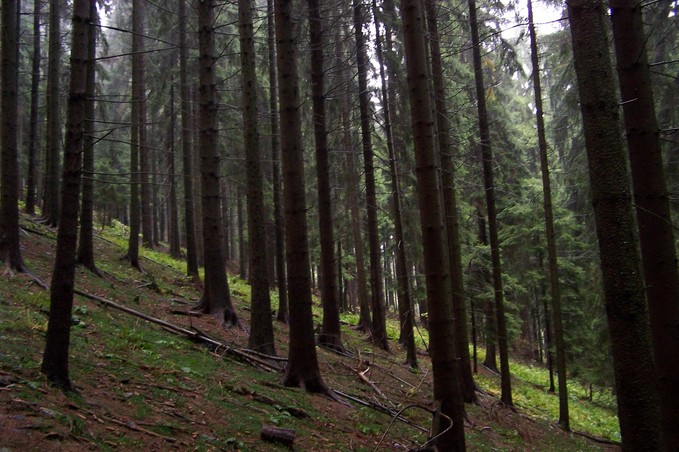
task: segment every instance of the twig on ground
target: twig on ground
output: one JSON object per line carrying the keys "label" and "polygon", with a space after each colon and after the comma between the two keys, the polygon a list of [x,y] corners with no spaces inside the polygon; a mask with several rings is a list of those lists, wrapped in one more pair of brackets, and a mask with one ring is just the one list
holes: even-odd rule
{"label": "twig on ground", "polygon": [[594,436],[587,433],[573,430],[572,429],[571,433],[584,437],[596,442],[603,444],[619,446],[622,446],[622,443],[620,442]]}
{"label": "twig on ground", "polygon": [[422,405],[418,404],[411,404],[404,407],[397,412],[392,418],[387,428],[384,432],[377,445],[373,451],[377,451],[384,440],[388,432],[392,426],[399,416],[403,414],[407,409],[414,408],[419,408],[432,414],[432,411],[428,408]]}
{"label": "twig on ground", "polygon": [[[354,402],[366,407],[371,408],[377,411],[394,416],[396,413],[394,410],[383,405],[373,402],[364,400],[352,395],[343,392],[338,390],[334,390],[335,393],[342,397],[346,399]],[[397,415],[396,419],[420,431],[427,433],[429,432],[429,430],[415,423],[409,419],[401,415]]]}

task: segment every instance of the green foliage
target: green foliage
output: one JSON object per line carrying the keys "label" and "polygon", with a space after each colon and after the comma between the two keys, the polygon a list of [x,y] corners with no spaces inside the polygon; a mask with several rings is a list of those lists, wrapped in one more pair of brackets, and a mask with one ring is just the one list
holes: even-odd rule
{"label": "green foliage", "polygon": [[[620,441],[619,426],[617,416],[617,406],[610,390],[602,391],[590,400],[590,390],[589,385],[575,378],[569,378],[568,385],[571,428],[577,431],[585,431],[594,435],[616,441]],[[513,380],[512,386],[514,402],[517,408],[534,416],[553,423],[559,417],[559,407],[558,394],[548,391],[549,376],[547,369],[510,360],[510,370]],[[483,372],[474,376],[480,386],[493,394],[500,395],[499,376],[489,376]],[[480,354],[479,361],[483,359],[483,349],[479,349]]]}

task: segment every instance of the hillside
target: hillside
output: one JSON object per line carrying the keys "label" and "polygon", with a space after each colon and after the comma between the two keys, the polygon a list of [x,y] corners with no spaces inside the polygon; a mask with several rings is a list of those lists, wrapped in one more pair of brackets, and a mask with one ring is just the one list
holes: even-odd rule
{"label": "hillside", "polygon": [[[157,252],[144,251],[143,274],[128,267],[122,258],[125,237],[120,230],[107,229],[95,241],[97,261],[103,279],[78,268],[76,287],[91,297],[76,296],[72,337],[71,375],[79,393],[65,395],[49,386],[39,371],[49,300],[47,292],[26,275],[4,273],[0,283],[0,449],[16,451],[37,450],[273,450],[286,448],[259,439],[262,425],[294,429],[296,450],[411,450],[426,443],[430,414],[431,375],[423,345],[427,334],[420,335],[420,371],[414,372],[401,364],[405,357],[396,341],[391,341],[392,354],[374,348],[349,326],[354,317],[346,315],[343,341],[350,355],[344,356],[319,348],[319,360],[326,383],[340,394],[343,403],[280,385],[278,372],[270,368],[285,361],[269,361],[246,352],[249,313],[247,307],[248,285],[230,276],[231,290],[243,328],[223,330],[215,318],[188,315],[188,308],[200,297],[197,290],[183,275],[182,265]],[[469,450],[618,450],[617,446],[562,431],[552,424],[556,396],[545,391],[544,371],[514,363],[517,412],[500,406],[497,396],[498,377],[485,371],[478,375],[480,404],[467,407],[467,442]],[[26,262],[35,276],[48,283],[55,249],[54,232],[23,218],[22,251]],[[577,391],[572,391],[573,427],[587,434],[615,439],[617,426],[609,402],[600,407],[579,398]],[[93,299],[98,296],[191,332],[193,339],[171,326],[162,326]],[[286,357],[287,326],[275,322],[277,355]],[[393,340],[397,325],[395,321],[388,327]],[[212,347],[198,337],[213,339]]]}

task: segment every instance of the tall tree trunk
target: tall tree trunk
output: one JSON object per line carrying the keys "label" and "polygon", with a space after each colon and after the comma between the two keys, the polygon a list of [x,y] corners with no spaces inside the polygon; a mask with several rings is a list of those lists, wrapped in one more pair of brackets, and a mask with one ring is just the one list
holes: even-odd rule
{"label": "tall tree trunk", "polygon": [[571,0],[567,5],[573,45],[574,60],[589,168],[592,195],[604,288],[604,292],[612,349],[616,392],[623,450],[664,450],[661,432],[660,402],[657,390],[655,365],[653,361],[649,323],[637,241],[637,236],[631,202],[630,183],[619,122],[619,109],[606,29],[606,8],[601,0]]}
{"label": "tall tree trunk", "polygon": [[310,392],[328,393],[328,389],[322,379],[318,364],[313,329],[312,308],[304,176],[304,154],[302,137],[298,71],[297,64],[297,44],[298,24],[292,14],[293,1],[285,0],[275,0],[275,22],[280,113],[282,155],[283,159],[286,256],[288,275],[289,316],[290,324],[295,326],[289,329],[290,342],[288,359],[283,380],[284,386],[300,386]]}
{"label": "tall tree trunk", "polygon": [[317,179],[319,236],[320,235],[321,298],[323,310],[322,328],[319,337],[319,343],[336,350],[344,350],[341,338],[335,257],[334,230],[331,200],[329,154],[326,119],[324,72],[324,26],[321,10],[320,0],[308,0],[311,67],[311,84]]}
{"label": "tall tree trunk", "polygon": [[221,185],[222,198],[221,202],[222,214],[222,241],[224,249],[224,256],[228,268],[228,261],[232,259],[231,237],[232,233],[231,232],[232,228],[230,227],[231,220],[230,197],[230,193],[231,191],[228,183],[224,180],[222,180]]}
{"label": "tall tree trunk", "polygon": [[196,245],[196,231],[194,206],[193,161],[193,155],[191,133],[191,98],[188,77],[188,51],[186,29],[186,0],[178,0],[179,6],[179,43],[180,75],[181,121],[181,131],[184,197],[184,216],[186,243],[187,275],[197,281],[199,280],[198,265]]}
{"label": "tall tree trunk", "polygon": [[[159,192],[161,192],[161,186],[158,179],[158,169],[159,159],[162,157],[156,149],[148,148],[148,156],[150,160],[150,171],[151,180],[149,184],[149,190],[151,193],[150,204],[151,202],[151,212],[152,240],[153,247],[158,247],[163,239],[164,231],[164,222],[163,207],[161,204],[159,196]],[[162,184],[162,188],[166,188],[164,184]]]}
{"label": "tall tree trunk", "polygon": [[498,235],[498,225],[495,201],[495,188],[493,170],[493,158],[490,140],[490,132],[486,105],[480,44],[475,0],[469,0],[469,19],[472,37],[475,80],[479,121],[480,145],[481,149],[484,179],[484,185],[488,215],[488,224],[491,254],[498,343],[500,358],[501,382],[501,399],[504,404],[513,406],[509,365],[507,328],[506,327],[500,251]]}
{"label": "tall tree trunk", "polygon": [[[57,247],[50,291],[50,311],[46,337],[46,342],[41,370],[52,384],[66,391],[73,389],[69,374],[69,353],[76,255],[82,152],[84,133],[88,56],[88,36],[91,29],[89,14],[91,10],[90,5],[95,0],[75,0],[73,5],[72,42],[70,65],[71,70],[65,144],[65,152],[63,176],[63,188],[61,196],[62,207],[57,236]],[[3,14],[6,7],[3,3]]]}
{"label": "tall tree trunk", "polygon": [[257,124],[257,84],[252,4],[252,0],[238,0],[239,20],[242,88],[243,98],[243,124],[246,167],[249,249],[250,260],[251,312],[250,333],[248,347],[270,355],[275,355],[274,337],[269,289],[266,246],[265,215],[262,172],[261,167],[259,135]]}
{"label": "tall tree trunk", "polygon": [[90,31],[91,36],[88,41],[88,59],[86,89],[84,137],[83,156],[83,170],[85,177],[82,178],[82,202],[80,216],[79,242],[77,256],[77,262],[95,274],[100,275],[94,260],[93,232],[94,224],[93,218],[94,214],[94,161],[95,105],[96,55],[98,15],[95,0],[89,3]]}
{"label": "tall tree trunk", "polygon": [[377,217],[377,200],[375,182],[373,154],[369,106],[368,71],[368,59],[365,38],[363,33],[364,15],[363,0],[353,0],[355,34],[356,38],[359,93],[359,102],[361,121],[361,134],[363,153],[367,211],[367,224],[370,259],[370,279],[372,316],[371,333],[373,343],[385,350],[389,349],[386,332],[386,324],[381,266],[380,244]]}
{"label": "tall tree trunk", "polygon": [[475,385],[471,370],[470,363],[466,301],[464,293],[463,274],[457,205],[454,176],[453,149],[450,131],[451,128],[446,100],[445,85],[436,11],[436,5],[434,0],[426,0],[427,20],[434,92],[435,119],[441,164],[443,200],[444,200],[446,234],[448,242],[452,283],[452,302],[454,313],[455,326],[456,348],[459,354],[459,361],[461,369],[463,398],[467,404],[476,402]]}
{"label": "tall tree trunk", "polygon": [[239,186],[236,191],[237,203],[237,223],[238,239],[239,275],[240,279],[246,280],[248,276],[248,270],[245,237],[245,223],[244,218],[242,188]]}
{"label": "tall tree trunk", "polygon": [[[569,416],[567,378],[566,359],[561,310],[561,294],[558,275],[557,256],[551,189],[547,150],[547,145],[543,113],[542,94],[540,78],[537,40],[533,21],[532,0],[528,0],[528,10],[531,58],[533,71],[532,76],[535,100],[537,129],[543,188],[543,203],[547,243],[550,289],[554,333],[554,343],[556,350],[556,363],[559,385],[559,423],[564,430],[569,430]],[[546,329],[548,340],[548,347],[552,345],[551,341],[548,321],[549,313],[545,304]],[[551,350],[548,348],[548,354],[551,368]]]}
{"label": "tall tree trunk", "polygon": [[679,376],[679,275],[668,193],[666,185],[648,58],[645,47],[647,36],[642,20],[642,2],[635,0],[612,0],[610,4],[615,50],[629,154],[644,275],[651,325],[651,334],[657,374],[664,439],[666,446],[679,445],[679,392],[676,387]]}
{"label": "tall tree trunk", "polygon": [[151,201],[151,187],[149,183],[150,161],[146,121],[147,117],[145,77],[145,46],[144,42],[145,24],[145,7],[142,0],[133,0],[132,5],[133,34],[132,38],[133,54],[132,58],[136,61],[132,74],[133,79],[136,79],[137,91],[135,102],[139,111],[138,136],[139,144],[139,173],[141,213],[142,245],[147,248],[153,248],[153,235]]}
{"label": "tall tree trunk", "polygon": [[[486,351],[483,365],[494,372],[499,372],[497,365],[497,325],[495,311],[492,299],[487,299],[483,301],[483,309],[485,320],[484,331]],[[485,217],[482,211],[481,200],[477,200],[475,208],[476,213],[478,234],[479,243],[485,246],[488,245],[487,229],[486,224]],[[485,287],[486,283],[490,283],[490,277],[485,262],[478,265],[480,281],[479,282],[485,293]]]}
{"label": "tall tree trunk", "polygon": [[218,129],[218,113],[216,95],[216,71],[214,45],[214,7],[213,0],[198,0],[198,25],[200,84],[200,133],[199,137],[202,209],[203,225],[202,229],[205,277],[205,287],[201,300],[195,308],[205,313],[210,313],[221,319],[225,328],[238,325],[238,318],[232,305],[222,250],[220,195],[220,158],[217,147]]}
{"label": "tall tree trunk", "polygon": [[175,130],[176,126],[175,109],[175,81],[174,76],[171,76],[170,87],[170,101],[167,142],[169,164],[168,166],[170,191],[169,189],[169,223],[168,227],[170,248],[170,255],[175,258],[180,259],[182,254],[180,243],[180,236],[178,207],[175,159]]}
{"label": "tall tree trunk", "polygon": [[2,89],[1,106],[2,130],[1,141],[2,151],[1,155],[0,192],[0,259],[5,266],[20,272],[25,270],[20,248],[18,198],[19,200],[19,178],[17,132],[18,104],[18,23],[17,16],[18,6],[14,0],[2,0],[2,58],[1,75]]}
{"label": "tall tree trunk", "polygon": [[[127,259],[133,267],[140,269],[139,258],[139,235],[141,227],[141,215],[140,192],[142,177],[140,173],[140,159],[141,155],[140,144],[140,131],[142,123],[141,108],[141,100],[144,96],[143,87],[140,83],[141,79],[139,66],[142,61],[138,53],[142,37],[133,32],[132,43],[132,64],[130,130],[130,172],[131,176],[130,194],[129,233]],[[139,0],[133,0],[133,28],[139,28]]]}
{"label": "tall tree trunk", "polygon": [[48,66],[47,93],[46,103],[47,107],[46,148],[46,162],[44,190],[43,219],[48,226],[57,226],[59,215],[59,188],[61,133],[60,88],[61,56],[61,42],[60,11],[61,0],[50,0]]}
{"label": "tall tree trunk", "polygon": [[273,194],[276,252],[276,273],[278,286],[279,304],[277,315],[277,320],[284,323],[288,323],[287,279],[285,269],[285,249],[284,228],[281,193],[280,157],[281,153],[280,144],[278,109],[278,90],[276,70],[276,49],[274,15],[274,0],[267,0],[268,61],[269,68],[268,75],[270,97],[269,102],[270,129],[273,166],[272,176],[273,180]]}
{"label": "tall tree trunk", "polygon": [[[341,97],[342,144],[344,148],[348,182],[347,187],[347,198],[349,206],[351,221],[351,230],[356,267],[356,273],[357,295],[359,307],[359,321],[356,327],[359,331],[367,332],[371,331],[370,301],[369,296],[362,236],[361,231],[361,217],[359,205],[359,193],[357,189],[359,185],[359,177],[354,162],[353,143],[351,129],[351,101],[347,90]],[[345,86],[347,78],[342,58],[342,41],[338,33],[336,41],[336,65],[340,68],[338,76],[338,85]]]}
{"label": "tall tree trunk", "polygon": [[[384,127],[387,140],[387,146],[389,162],[394,228],[394,238],[396,245],[396,273],[398,296],[398,305],[401,325],[400,332],[401,340],[406,349],[406,363],[413,368],[418,368],[413,329],[414,325],[414,315],[411,296],[403,224],[398,169],[395,155],[393,135],[391,120],[391,107],[394,101],[390,98],[387,88],[387,83],[380,31],[379,27],[377,2],[373,0],[372,5],[375,19],[376,50],[379,66],[381,85],[381,98],[383,107]],[[385,30],[389,28],[385,24]]]}
{"label": "tall tree trunk", "polygon": [[35,215],[36,193],[36,182],[37,176],[36,171],[39,142],[38,125],[39,109],[40,62],[41,60],[41,36],[40,25],[42,17],[42,0],[34,0],[33,7],[33,54],[31,80],[30,125],[28,151],[28,157],[26,197],[25,212],[30,215]]}
{"label": "tall tree trunk", "polygon": [[433,435],[439,435],[435,445],[439,450],[456,451],[466,451],[464,432],[464,405],[462,396],[460,368],[457,362],[456,341],[453,332],[452,287],[444,223],[444,209],[441,203],[437,158],[436,158],[432,110],[428,79],[423,11],[420,0],[401,0],[401,7],[404,32],[404,42],[411,110],[411,119],[416,160],[417,192],[423,241],[427,301],[429,316],[430,351],[434,381],[434,399],[442,412],[452,420],[452,426],[440,418],[438,425],[433,425]]}
{"label": "tall tree trunk", "polygon": [[[195,145],[192,150],[194,163],[193,168],[193,179],[201,182],[201,157],[200,132],[201,128],[200,121],[200,110],[199,89],[191,88],[191,106],[192,110],[191,114],[192,124],[191,128],[192,134],[192,141]],[[203,266],[205,260],[203,236],[203,217],[202,194],[202,182],[194,185],[193,195],[194,193],[195,222],[196,232],[197,230],[196,240],[197,244],[196,249],[196,254],[198,266]],[[192,68],[196,74],[199,72],[198,65]]]}

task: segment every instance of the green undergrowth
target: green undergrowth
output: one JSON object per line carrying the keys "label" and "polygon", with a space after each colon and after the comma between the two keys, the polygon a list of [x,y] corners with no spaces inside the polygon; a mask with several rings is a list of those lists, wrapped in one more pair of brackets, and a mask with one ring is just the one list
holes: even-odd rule
{"label": "green undergrowth", "polygon": [[[608,391],[601,391],[597,393],[589,401],[589,389],[576,380],[568,380],[568,387],[570,425],[571,429],[614,441],[621,441],[615,402],[612,394]],[[512,395],[515,406],[530,416],[554,423],[558,421],[559,413],[558,386],[555,392],[549,392],[549,374],[546,368],[510,360],[510,370],[512,377]],[[501,392],[499,375],[480,374],[475,376],[478,384],[485,390],[499,398]],[[480,349],[478,360],[480,364],[485,357],[484,349]],[[555,374],[555,385],[559,384]]]}
{"label": "green undergrowth", "polygon": [[[149,435],[125,435],[103,429],[93,432],[83,420],[96,410],[104,423],[124,412],[130,421],[162,437],[190,437],[191,450],[277,450],[275,446],[258,439],[262,424],[295,429],[299,438],[306,438],[320,450],[372,450],[387,429],[394,437],[381,450],[412,446],[426,441],[426,436],[402,424],[391,425],[393,416],[357,405],[344,420],[332,418],[318,407],[318,400],[299,389],[282,388],[278,373],[264,372],[183,337],[171,334],[158,326],[76,296],[71,342],[71,377],[82,393],[68,396],[66,404],[48,407],[52,412],[46,434],[58,425],[102,450],[136,450],[144,448]],[[77,269],[77,287],[144,312],[151,302],[184,309],[200,295],[185,275],[185,264],[157,251],[142,249],[144,273],[131,268],[121,259],[127,246],[126,230],[120,225],[98,231],[104,240],[97,241],[97,266],[106,276],[101,279],[82,269]],[[39,371],[49,305],[48,293],[25,279],[4,277],[0,292],[0,370],[23,378],[14,396],[22,401],[44,405],[49,388]],[[382,367],[384,373],[405,361],[398,340],[398,320],[391,312],[386,325],[393,354],[381,354],[367,341],[365,335],[350,327],[358,322],[356,313],[341,313],[344,346],[354,356],[340,363],[334,355],[319,348],[320,359],[334,388],[374,401],[380,399],[358,380],[353,368],[362,368],[364,361]],[[512,361],[514,398],[516,406],[524,413],[547,426],[543,430],[555,432],[541,443],[544,450],[599,450],[584,439],[560,434],[552,427],[558,416],[558,396],[547,391],[548,375],[544,369]],[[571,381],[571,428],[619,441],[614,405],[602,394],[594,403],[587,401],[588,389]],[[497,437],[489,437],[483,425],[468,429],[467,435],[469,450],[527,450],[532,436],[502,422],[488,425]],[[422,369],[410,373],[417,384],[407,390],[406,399],[415,404],[428,404],[431,372],[427,356],[418,354]],[[247,319],[250,288],[246,282],[231,274],[228,281],[238,315]],[[499,395],[499,377],[483,374],[475,376],[483,391]],[[47,257],[26,252],[27,263],[45,274],[52,270]],[[37,225],[30,226],[45,233],[31,238],[46,245],[54,240],[54,233]],[[417,348],[424,353],[429,339],[425,328],[415,332]],[[489,417],[482,406],[467,406],[470,419]],[[314,298],[313,313],[317,329],[323,313],[318,299]],[[218,413],[219,421],[203,427],[200,422],[203,415]],[[412,414],[419,425],[428,426],[429,414],[422,412]],[[288,329],[275,321],[276,338],[284,338]],[[287,341],[277,340],[278,355],[286,355]],[[278,309],[278,293],[271,291],[272,309]],[[378,383],[390,382],[376,372],[370,377]]]}

